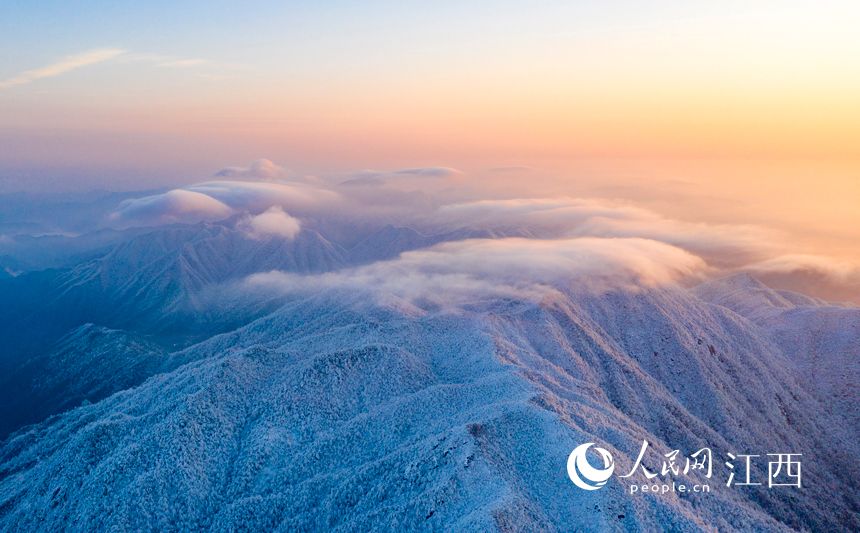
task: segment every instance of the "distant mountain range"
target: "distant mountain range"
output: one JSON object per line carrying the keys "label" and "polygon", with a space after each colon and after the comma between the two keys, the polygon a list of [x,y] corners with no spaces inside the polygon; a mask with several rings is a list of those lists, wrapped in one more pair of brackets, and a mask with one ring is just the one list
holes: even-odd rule
{"label": "distant mountain range", "polygon": [[[767,287],[746,273],[689,287],[674,283],[631,291],[622,288],[598,291],[560,285],[539,300],[497,295],[445,309],[396,299],[381,300],[334,284],[292,294],[244,294],[237,289],[250,274],[273,271],[318,276],[394,258],[404,252],[468,238],[528,237],[528,231],[501,234],[465,229],[436,233],[388,224],[355,232],[307,223],[293,240],[250,237],[234,220],[136,230],[108,242],[100,238],[74,263],[0,278],[0,337],[7,348],[1,361],[0,530],[9,531],[56,530],[487,530],[515,531],[662,530],[828,531],[860,529],[860,427],[857,414],[860,342],[860,309]],[[716,469],[728,453],[803,453],[803,488],[729,487],[715,476],[712,493],[642,497],[630,495],[619,481],[591,493],[574,487],[564,472],[568,453],[581,442],[597,442],[612,453],[620,470],[634,460],[644,439],[660,452],[714,448]]]}

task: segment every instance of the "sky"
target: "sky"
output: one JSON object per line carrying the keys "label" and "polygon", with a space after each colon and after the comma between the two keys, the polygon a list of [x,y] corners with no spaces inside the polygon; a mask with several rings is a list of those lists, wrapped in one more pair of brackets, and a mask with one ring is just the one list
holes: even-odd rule
{"label": "sky", "polygon": [[296,175],[338,175],[366,169],[442,166],[460,169],[474,184],[499,196],[594,196],[630,199],[668,216],[714,222],[765,224],[791,233],[802,250],[860,260],[860,61],[860,4],[851,1],[653,2],[440,1],[436,2],[138,2],[34,2],[6,0],[0,12],[0,191],[70,191],[100,188],[123,190],[182,185],[202,180],[223,167],[269,158]]}

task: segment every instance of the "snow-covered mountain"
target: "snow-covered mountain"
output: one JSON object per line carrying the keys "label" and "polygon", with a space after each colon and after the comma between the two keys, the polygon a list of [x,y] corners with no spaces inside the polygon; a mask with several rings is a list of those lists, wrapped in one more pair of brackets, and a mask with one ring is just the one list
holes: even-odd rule
{"label": "snow-covered mountain", "polygon": [[[345,265],[345,251],[313,230],[303,231],[292,240],[252,238],[236,226],[235,222],[174,226],[127,232],[127,238],[106,249],[96,258],[86,259],[69,268],[32,271],[0,280],[0,335],[5,349],[0,354],[0,369],[7,385],[0,393],[0,401],[12,413],[0,420],[0,438],[26,422],[34,422],[74,405],[89,396],[82,390],[68,390],[66,395],[58,384],[49,391],[31,387],[31,378],[48,383],[70,383],[77,387],[90,386],[102,379],[115,385],[101,385],[106,392],[116,392],[114,373],[125,360],[138,358],[137,350],[125,344],[130,339],[150,345],[144,352],[170,351],[242,325],[268,309],[265,303],[220,300],[218,307],[205,304],[217,298],[218,287],[257,272],[272,270],[309,273],[328,271]],[[141,365],[123,385],[134,386],[161,367]],[[89,369],[82,361],[103,363]],[[104,330],[110,332],[94,337],[90,333]]]}
{"label": "snow-covered mountain", "polygon": [[[498,530],[503,531],[572,530],[854,530],[860,528],[857,400],[860,310],[768,287],[748,275],[737,275],[692,287],[662,278],[650,262],[637,265],[660,282],[608,284],[602,262],[578,274],[569,268],[589,261],[578,251],[546,266],[529,260],[565,244],[552,241],[518,250],[530,233],[461,229],[435,232],[391,225],[350,230],[306,222],[293,239],[248,236],[235,219],[214,223],[168,226],[132,234],[98,256],[64,269],[29,272],[0,282],[2,335],[9,349],[2,359],[3,432],[12,432],[0,445],[0,529],[7,531],[54,530]],[[709,494],[630,495],[628,480],[614,476],[602,490],[583,491],[572,484],[564,470],[568,455],[579,443],[596,442],[613,454],[617,474],[630,469],[644,439],[655,449],[644,466],[659,471],[658,457],[672,450],[713,449],[715,474]],[[803,488],[726,487],[723,465],[727,454],[803,453]],[[248,293],[248,276],[272,271],[289,280],[289,291],[265,284]],[[614,261],[648,243],[612,240],[608,258]],[[487,246],[488,241],[513,236],[510,249]],[[420,294],[397,291],[416,282],[431,287]],[[463,255],[464,243],[495,254]],[[473,279],[472,272],[496,272],[497,279]],[[528,281],[502,289],[492,286],[521,278]]]}
{"label": "snow-covered mountain", "polygon": [[178,310],[194,309],[196,297],[203,288],[258,272],[273,270],[308,273],[329,271],[345,265],[344,251],[315,231],[303,231],[294,239],[255,239],[234,228],[218,224],[202,224],[194,226],[179,226],[160,230],[124,242],[99,259],[82,265],[69,272],[61,287],[64,294],[99,291],[99,302],[110,301],[122,306],[118,311],[126,311],[134,317],[156,311],[163,314]]}
{"label": "snow-covered mountain", "polygon": [[110,329],[90,324],[85,324],[74,329],[55,344],[50,351],[27,360],[4,375],[0,382],[0,404],[7,415],[0,420],[0,436],[27,423],[39,422],[49,416],[86,403],[98,401],[120,390],[137,385],[163,367],[165,363],[163,349],[156,344],[123,331]]}
{"label": "snow-covered mountain", "polygon": [[[831,530],[857,523],[857,444],[805,387],[782,350],[763,334],[763,328],[726,308],[704,302],[681,288],[634,294],[619,292],[598,297],[569,293],[541,303],[498,301],[460,312],[422,312],[377,304],[338,291],[300,299],[234,332],[212,338],[177,355],[189,362],[132,388],[15,434],[3,447],[0,492],[3,529],[21,530],[69,525],[82,529],[183,529],[212,528],[368,530],[397,529],[635,529],[658,523],[668,529]],[[619,482],[593,494],[574,488],[564,474],[565,457],[578,442],[603,441],[619,457],[634,457],[643,437],[662,450],[712,446],[721,452],[802,450],[807,466],[804,490],[790,495],[762,488],[747,490],[717,486],[711,495],[633,499]]]}
{"label": "snow-covered mountain", "polygon": [[802,383],[804,388],[820,398],[827,412],[847,420],[847,429],[853,432],[855,443],[860,436],[860,413],[856,407],[860,392],[860,310],[856,307],[830,304],[821,300],[792,292],[772,290],[746,273],[707,283],[696,288],[696,293],[705,300],[720,304],[742,315],[761,327],[766,336],[779,347],[791,363],[791,367]]}
{"label": "snow-covered mountain", "polygon": [[89,323],[146,334],[156,334],[171,347],[233,327],[248,320],[243,316],[219,309],[218,316],[201,311],[200,298],[206,298],[205,289],[258,272],[273,270],[310,273],[332,270],[345,264],[344,251],[313,230],[303,231],[293,240],[251,238],[232,224],[199,224],[188,226],[171,226],[152,230],[117,243],[100,256],[65,269],[29,272],[12,279],[0,280],[0,296],[7,304],[0,312],[0,333],[6,342],[7,352],[2,363],[15,365],[32,356],[45,353],[51,345],[73,328]]}

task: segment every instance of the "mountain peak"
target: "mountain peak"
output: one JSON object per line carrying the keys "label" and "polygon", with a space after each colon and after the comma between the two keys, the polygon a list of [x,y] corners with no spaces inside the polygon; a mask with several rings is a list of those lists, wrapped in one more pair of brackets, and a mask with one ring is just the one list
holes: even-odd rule
{"label": "mountain peak", "polygon": [[694,288],[693,292],[701,299],[707,302],[725,307],[741,315],[751,319],[759,318],[776,310],[793,308],[797,305],[786,298],[777,291],[768,287],[749,273],[743,272],[723,278],[706,282]]}

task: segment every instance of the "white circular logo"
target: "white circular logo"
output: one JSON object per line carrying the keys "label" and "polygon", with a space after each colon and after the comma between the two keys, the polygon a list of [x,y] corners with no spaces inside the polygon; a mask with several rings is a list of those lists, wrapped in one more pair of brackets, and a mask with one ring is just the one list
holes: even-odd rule
{"label": "white circular logo", "polygon": [[595,490],[604,486],[614,471],[614,462],[610,453],[606,450],[595,446],[594,450],[602,457],[604,465],[602,469],[595,468],[590,465],[586,456],[587,451],[595,443],[585,443],[575,448],[569,456],[567,463],[567,471],[570,478],[578,487],[587,490]]}

